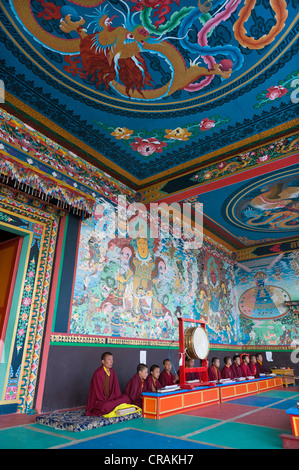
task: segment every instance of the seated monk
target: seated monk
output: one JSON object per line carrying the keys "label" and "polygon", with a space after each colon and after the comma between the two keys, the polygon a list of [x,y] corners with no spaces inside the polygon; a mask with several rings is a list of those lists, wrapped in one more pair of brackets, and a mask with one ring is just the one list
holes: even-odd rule
{"label": "seated monk", "polygon": [[[185,380],[188,381],[196,381],[194,380],[201,381],[202,379],[202,373],[197,371],[195,372],[189,372],[188,373],[187,368],[194,368],[195,360],[192,358],[186,357],[185,360],[185,369],[186,367],[185,374]],[[178,371],[178,379],[180,375],[180,371]]]}
{"label": "seated monk", "polygon": [[233,378],[236,378],[243,377],[242,372],[240,365],[241,364],[241,360],[239,355],[234,355],[233,358],[233,363],[231,367],[231,369],[233,373]]}
{"label": "seated monk", "polygon": [[137,373],[131,378],[127,384],[125,389],[125,393],[130,399],[132,404],[136,405],[140,408],[142,408],[143,402],[142,394],[144,390],[145,382],[148,375],[148,368],[145,364],[141,363],[137,366]]}
{"label": "seated monk", "polygon": [[257,363],[256,361],[257,373],[259,374],[263,373],[264,374],[270,373],[270,370],[266,369],[263,364],[263,357],[261,353],[257,353],[256,356]]}
{"label": "seated monk", "polygon": [[150,375],[147,377],[144,391],[149,392],[157,392],[157,390],[162,388],[162,387],[159,380],[160,372],[160,367],[157,365],[152,365],[150,368]]}
{"label": "seated monk", "polygon": [[[201,381],[202,376],[201,372],[197,372],[186,372],[186,380],[196,380]],[[185,367],[188,368],[194,368],[195,362],[196,361],[192,358],[186,358],[185,363]]]}
{"label": "seated monk", "polygon": [[113,364],[113,356],[109,351],[102,354],[101,360],[102,364],[94,373],[90,385],[85,415],[88,416],[101,416],[109,413],[115,409],[119,404],[131,404],[130,398],[126,395],[121,394],[121,392],[116,374],[112,368]]}
{"label": "seated monk", "polygon": [[219,358],[215,357],[212,358],[212,363],[210,367],[208,369],[209,380],[212,381],[217,380],[215,381],[219,381],[222,378],[220,370],[219,371],[220,362]]}
{"label": "seated monk", "polygon": [[250,355],[250,358],[249,367],[251,371],[251,375],[253,375],[255,377],[259,377],[259,375],[257,371],[256,362],[257,362],[256,357],[255,355]]}
{"label": "seated monk", "polygon": [[224,366],[221,371],[221,375],[223,379],[233,379],[233,373],[231,369],[232,361],[231,357],[227,356],[225,357],[224,358]]}
{"label": "seated monk", "polygon": [[249,366],[249,356],[246,354],[245,353],[242,357],[242,362],[241,366],[242,374],[243,377],[247,377],[252,375],[251,370]]}
{"label": "seated monk", "polygon": [[164,359],[163,364],[163,368],[164,368],[160,375],[159,380],[160,383],[162,387],[163,387],[176,384],[179,378],[177,374],[175,375],[171,372],[172,366],[171,361],[168,359]]}

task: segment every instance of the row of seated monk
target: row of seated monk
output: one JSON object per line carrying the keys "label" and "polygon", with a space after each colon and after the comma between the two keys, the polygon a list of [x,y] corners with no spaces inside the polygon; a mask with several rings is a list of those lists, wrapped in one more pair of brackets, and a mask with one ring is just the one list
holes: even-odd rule
{"label": "row of seated monk", "polygon": [[244,354],[240,355],[234,355],[233,358],[228,356],[224,357],[224,365],[220,371],[220,362],[219,358],[215,357],[212,358],[212,363],[208,370],[209,381],[218,381],[222,379],[233,379],[237,378],[253,376],[257,378],[262,374],[266,374],[272,372],[265,368],[263,364],[263,357],[261,353],[259,353],[255,355]]}
{"label": "row of seated monk", "polygon": [[[163,369],[161,372],[159,366],[155,364],[150,367],[150,374],[148,374],[148,368],[146,364],[138,364],[136,373],[128,382],[122,395],[117,377],[113,367],[113,356],[111,352],[104,352],[101,357],[102,364],[94,373],[90,385],[85,414],[88,416],[102,416],[110,413],[120,405],[127,404],[136,406],[142,409],[142,394],[146,392],[155,392],[163,387],[179,383],[179,374],[172,374],[172,362],[168,359],[163,360]],[[268,373],[262,364],[262,354],[254,356],[243,355],[241,365],[241,358],[238,354],[232,358],[226,357],[224,359],[225,365],[220,372],[220,358],[212,358],[212,363],[208,370],[209,380],[219,380],[222,378],[228,378],[254,376],[258,377],[260,373]],[[201,372],[186,372],[186,380],[201,380],[202,376]],[[194,367],[194,359],[186,358],[185,365],[190,368]]]}

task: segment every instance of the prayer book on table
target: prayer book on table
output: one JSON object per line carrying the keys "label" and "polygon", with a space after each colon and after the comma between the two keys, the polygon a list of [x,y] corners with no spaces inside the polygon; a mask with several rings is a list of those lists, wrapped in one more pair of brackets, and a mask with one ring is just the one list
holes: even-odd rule
{"label": "prayer book on table", "polygon": [[175,386],[166,386],[163,388],[157,390],[158,393],[165,393],[174,391],[182,389],[181,388],[181,387],[177,385],[173,385]]}

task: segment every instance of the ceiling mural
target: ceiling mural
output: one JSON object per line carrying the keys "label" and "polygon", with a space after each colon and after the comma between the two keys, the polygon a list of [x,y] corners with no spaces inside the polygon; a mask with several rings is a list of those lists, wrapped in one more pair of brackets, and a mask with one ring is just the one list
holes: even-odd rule
{"label": "ceiling mural", "polygon": [[[205,221],[210,230],[238,250],[250,245],[280,241],[294,236],[298,226],[297,209],[298,201],[296,177],[279,174],[273,185],[257,181],[266,172],[282,170],[290,165],[294,167],[298,148],[297,106],[299,99],[299,71],[296,61],[298,50],[298,17],[296,0],[55,0],[2,0],[0,10],[0,76],[5,88],[5,100],[1,108],[62,147],[139,194],[144,203],[160,200],[197,201],[203,196]],[[212,210],[209,199],[211,188],[216,191],[215,196],[225,202]],[[269,191],[271,202],[267,206],[260,202]],[[257,184],[247,193],[246,185],[255,178]],[[6,142],[5,151],[11,155],[13,142]]]}
{"label": "ceiling mural", "polygon": [[47,127],[64,139],[71,136],[94,163],[103,168],[110,165],[121,176],[137,186],[166,172],[172,173],[180,164],[188,168],[194,160],[217,151],[234,142],[241,142],[247,138],[255,139],[255,134],[266,131],[295,119],[295,106],[290,97],[296,91],[293,85],[298,74],[294,59],[298,46],[296,42],[296,2],[292,0],[215,0],[208,2],[197,0],[84,1],[4,0],[1,17],[3,55],[0,60],[1,77],[10,101],[17,105],[10,95],[22,101],[28,108],[21,107],[23,113],[48,119]]}
{"label": "ceiling mural", "polygon": [[299,228],[299,179],[298,164],[294,164],[285,168],[270,172],[258,177],[250,178],[234,184],[222,185],[212,191],[208,191],[202,194],[183,200],[192,203],[199,202],[203,204],[205,226],[224,240],[228,242],[238,250],[243,246],[252,246],[261,243],[267,244],[275,242],[267,254],[264,249],[263,254],[272,255],[283,250],[278,242],[288,238],[298,238]]}

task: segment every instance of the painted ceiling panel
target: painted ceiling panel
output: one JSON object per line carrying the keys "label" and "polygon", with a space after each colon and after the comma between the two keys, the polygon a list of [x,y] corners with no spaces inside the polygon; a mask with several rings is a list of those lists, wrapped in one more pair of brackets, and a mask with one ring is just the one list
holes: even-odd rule
{"label": "painted ceiling panel", "polygon": [[203,204],[203,210],[205,217],[205,223],[209,228],[217,227],[216,233],[225,239],[230,239],[232,244],[239,242],[247,246],[276,241],[289,237],[298,237],[298,222],[299,180],[298,163],[280,170],[267,172],[262,176],[226,186],[214,190],[212,194],[208,192],[193,198],[193,202],[199,202]]}
{"label": "painted ceiling panel", "polygon": [[196,160],[217,152],[225,146],[250,138],[254,141],[255,135],[294,120],[296,116],[296,105],[292,101],[293,83],[298,74],[294,59],[298,49],[296,11],[296,1],[215,0],[210,2],[176,0],[104,1],[84,1],[4,0],[1,14],[2,30],[1,34],[2,50],[0,65],[1,75],[8,93],[24,103],[32,110],[49,119],[48,125],[62,138],[73,137],[93,162],[103,168],[112,165],[116,172],[137,184],[164,173],[173,173],[178,166],[188,167]]}

